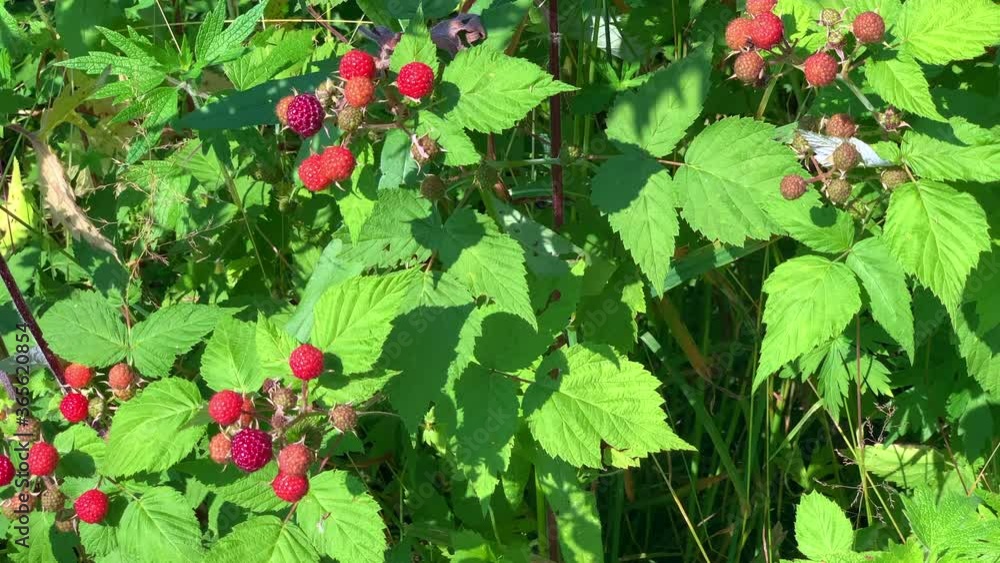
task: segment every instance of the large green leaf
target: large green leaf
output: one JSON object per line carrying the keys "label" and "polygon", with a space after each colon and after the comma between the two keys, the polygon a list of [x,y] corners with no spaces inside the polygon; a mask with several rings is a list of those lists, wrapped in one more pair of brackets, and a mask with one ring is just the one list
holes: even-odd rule
{"label": "large green leaf", "polygon": [[985,212],[973,196],[958,192],[945,184],[929,181],[920,181],[899,187],[892,195],[885,224],[885,237],[897,259],[906,271],[915,276],[937,296],[950,309],[960,304],[968,275],[978,262],[980,254],[990,248],[990,240]]}
{"label": "large green leaf", "polygon": [[622,357],[609,347],[597,345],[577,345],[561,349],[546,358],[535,371],[534,380],[526,392],[522,404],[532,434],[549,454],[575,465],[602,467],[601,442],[634,458],[665,450],[693,449],[667,425],[662,407],[664,400],[657,390],[661,383],[641,366]]}
{"label": "large green leaf", "polygon": [[195,52],[199,64],[203,66],[225,61],[231,59],[241,51],[241,44],[253,31],[258,24],[268,3],[260,2],[245,13],[239,16],[226,28],[222,29],[226,8],[224,3],[216,4],[216,8],[206,19],[206,24],[201,27],[196,39]]}
{"label": "large green leaf", "polygon": [[141,563],[159,563],[166,561],[185,563],[201,562],[204,553],[201,544],[201,531],[194,511],[188,504],[181,493],[170,487],[155,487],[144,492],[140,498],[131,501],[122,515],[117,536],[119,545],[130,561]]}
{"label": "large green leaf", "polygon": [[254,324],[241,321],[231,318],[226,318],[219,323],[207,345],[201,361],[201,375],[206,384],[212,389],[217,391],[229,389],[241,392],[253,392],[259,390],[267,374],[262,370],[257,358],[256,345],[256,328]]}
{"label": "large green leaf", "polygon": [[196,385],[184,379],[170,378],[153,382],[136,397],[120,406],[114,417],[108,440],[108,446],[101,473],[110,476],[126,476],[145,471],[158,471],[165,470],[187,455],[206,431],[203,425],[188,426],[205,407]]}
{"label": "large green leaf", "polygon": [[612,158],[602,166],[592,181],[592,202],[604,213],[639,267],[649,280],[658,295],[665,291],[667,273],[674,254],[674,241],[679,232],[679,222],[676,209],[677,199],[676,189],[669,174],[663,166],[648,157],[636,155],[625,155]]}
{"label": "large green leaf", "polygon": [[857,243],[847,257],[846,263],[860,279],[869,299],[873,318],[906,350],[912,362],[915,348],[914,337],[914,320],[911,304],[912,298],[906,283],[905,272],[893,256],[889,247],[881,237],[876,236]]}
{"label": "large green leaf", "polygon": [[318,561],[320,556],[303,531],[294,523],[269,515],[254,517],[238,525],[213,546],[204,559],[205,563],[293,563]]}
{"label": "large green leaf", "polygon": [[514,126],[516,122],[550,96],[563,92],[572,91],[574,87],[552,79],[550,74],[527,60],[507,56],[485,46],[477,46],[460,52],[444,71],[440,89],[447,101],[446,118],[469,129],[484,132],[499,132]]}
{"label": "large green leaf", "polygon": [[732,244],[741,245],[748,239],[766,239],[780,229],[766,210],[781,198],[779,187],[782,176],[800,171],[793,152],[774,140],[775,132],[772,126],[752,119],[732,117],[722,120],[708,127],[693,140],[685,155],[686,164],[675,173],[674,182],[683,192],[683,216],[691,226],[709,238]]}
{"label": "large green leaf", "polygon": [[758,385],[785,364],[808,352],[841,332],[861,306],[859,286],[850,269],[841,263],[817,256],[808,255],[794,258],[778,266],[768,277],[763,288],[768,295],[763,317],[767,329],[762,345],[757,373],[754,384]]}
{"label": "large green leaf", "polygon": [[213,329],[223,313],[219,308],[189,303],[177,303],[157,310],[143,321],[134,326],[130,336],[131,355],[135,367],[144,375],[160,377],[167,376],[177,356],[190,350],[206,334]]}
{"label": "large green leaf", "polygon": [[308,495],[300,501],[297,514],[298,521],[316,546],[320,546],[328,556],[344,563],[382,563],[387,545],[385,533],[385,524],[379,512],[379,505],[366,491],[365,486],[359,479],[344,471],[327,471],[311,478]]}
{"label": "large green leaf", "polygon": [[85,291],[74,294],[71,298],[57,302],[41,317],[40,326],[54,352],[66,360],[92,366],[104,366],[109,365],[125,357],[127,349],[126,338],[126,328],[118,311],[106,299],[96,292]]}
{"label": "large green leaf", "polygon": [[392,327],[393,320],[400,314],[403,303],[416,280],[416,275],[411,271],[378,276],[353,278],[326,291],[316,304],[314,311],[315,318],[312,335],[312,342],[325,352],[336,355],[340,364],[334,368],[338,373],[353,374],[369,371],[375,364],[382,352],[383,345]]}
{"label": "large green leaf", "polygon": [[938,111],[931,96],[928,82],[919,64],[911,56],[900,52],[895,58],[884,56],[871,59],[865,63],[865,73],[869,86],[887,102],[901,109],[938,121],[946,120]]}
{"label": "large green leaf", "polygon": [[1000,6],[991,0],[908,0],[904,6],[895,30],[903,51],[926,63],[935,64],[944,64],[954,60],[970,59],[982,55],[987,47],[1000,43]]}
{"label": "large green leaf", "polygon": [[607,136],[625,150],[637,148],[657,157],[669,154],[701,113],[704,101],[709,88],[710,62],[710,49],[702,48],[695,51],[689,56],[652,75],[647,82],[635,91],[620,95],[608,118]]}
{"label": "large green leaf", "polygon": [[913,170],[914,174],[929,180],[962,180],[976,182],[993,182],[1000,181],[1000,141],[989,144],[970,146],[954,144],[926,135],[908,131],[904,136],[901,152],[904,160]]}
{"label": "large green leaf", "polygon": [[360,274],[364,268],[360,263],[346,259],[343,255],[345,248],[344,242],[338,239],[334,239],[324,248],[300,297],[296,311],[286,326],[287,331],[301,341],[307,341],[311,332],[313,323],[313,310],[316,303],[326,290]]}
{"label": "large green leaf", "polygon": [[577,468],[559,459],[552,458],[543,452],[538,452],[535,457],[537,482],[553,512],[558,526],[558,536],[562,559],[568,563],[596,563],[600,559],[595,555],[603,552],[601,522],[596,493],[582,487],[580,481]]}
{"label": "large green leaf", "polygon": [[853,527],[841,508],[833,501],[814,491],[802,497],[795,514],[795,538],[800,552],[815,561],[827,560],[848,554],[853,550],[854,536]]}

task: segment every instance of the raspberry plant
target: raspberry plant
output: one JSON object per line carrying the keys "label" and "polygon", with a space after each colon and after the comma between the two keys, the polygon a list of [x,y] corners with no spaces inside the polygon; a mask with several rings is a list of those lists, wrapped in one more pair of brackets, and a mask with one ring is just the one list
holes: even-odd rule
{"label": "raspberry plant", "polygon": [[0,246],[11,305],[2,307],[0,527],[10,561],[580,561],[996,561],[999,546],[1000,342],[996,236],[1000,180],[1000,5],[990,0],[752,0],[733,2],[442,0],[213,2],[17,2],[0,5],[0,104],[5,218]]}

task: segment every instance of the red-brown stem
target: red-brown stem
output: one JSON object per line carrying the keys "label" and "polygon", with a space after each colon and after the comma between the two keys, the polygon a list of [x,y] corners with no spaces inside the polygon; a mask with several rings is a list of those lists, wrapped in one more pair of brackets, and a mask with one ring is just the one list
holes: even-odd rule
{"label": "red-brown stem", "polygon": [[[560,38],[558,16],[558,0],[549,0],[550,47],[549,52],[549,70],[555,80],[560,80]],[[554,229],[559,230],[564,223],[563,169],[561,165],[556,164],[551,167],[554,222]],[[550,98],[550,116],[551,122],[550,147],[550,157],[559,158],[562,141],[561,120],[561,94],[556,94]]]}
{"label": "red-brown stem", "polygon": [[466,0],[462,6],[460,10],[460,13],[467,13],[475,3],[476,0]]}
{"label": "red-brown stem", "polygon": [[337,39],[343,43],[347,44],[351,43],[348,39],[331,25],[325,21],[319,13],[310,5],[306,5],[307,10],[317,23],[323,26],[329,32],[334,35]]}
{"label": "red-brown stem", "polygon": [[41,331],[40,327],[29,309],[4,257],[0,253],[0,276],[23,322],[31,333],[37,345],[41,351],[51,371],[55,376],[60,385],[65,385],[61,363],[51,350]]}

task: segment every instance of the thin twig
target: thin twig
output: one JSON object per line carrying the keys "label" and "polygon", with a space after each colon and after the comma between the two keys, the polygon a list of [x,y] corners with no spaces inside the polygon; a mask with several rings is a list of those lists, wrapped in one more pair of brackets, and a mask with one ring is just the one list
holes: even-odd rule
{"label": "thin twig", "polygon": [[[550,33],[549,70],[554,80],[560,80],[560,38],[558,14],[558,0],[549,0],[549,21]],[[559,156],[562,143],[561,118],[561,95],[557,93],[550,98],[550,156],[556,160]],[[563,168],[560,164],[554,164],[551,170],[554,223],[554,229],[558,231],[564,222]]]}
{"label": "thin twig", "polygon": [[306,7],[307,10],[317,23],[319,23],[340,41],[348,45],[350,42],[346,37],[324,20],[318,12],[311,6],[307,4]]}
{"label": "thin twig", "polygon": [[22,294],[10,270],[4,257],[0,253],[0,276],[23,322],[31,333],[43,355],[51,371],[55,376],[60,385],[65,385],[60,361],[51,350],[37,322],[26,303]]}

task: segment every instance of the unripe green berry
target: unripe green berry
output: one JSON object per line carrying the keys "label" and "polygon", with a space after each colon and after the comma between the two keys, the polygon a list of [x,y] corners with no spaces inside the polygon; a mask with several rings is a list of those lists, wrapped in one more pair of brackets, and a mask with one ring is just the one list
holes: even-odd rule
{"label": "unripe green berry", "polygon": [[420,192],[423,197],[428,200],[434,202],[438,201],[446,195],[447,188],[443,181],[436,175],[428,175],[423,180],[420,187]]}
{"label": "unripe green berry", "polygon": [[844,179],[834,179],[826,185],[827,196],[832,203],[839,205],[846,203],[850,197],[852,190],[852,186],[850,182]]}
{"label": "unripe green berry", "polygon": [[891,190],[903,184],[910,182],[910,177],[905,170],[898,168],[891,168],[882,172],[881,177],[881,181],[886,188]]}
{"label": "unripe green berry", "polygon": [[363,112],[360,108],[356,108],[351,106],[347,106],[340,110],[337,115],[337,127],[348,134],[357,130],[363,122],[364,118]]}

